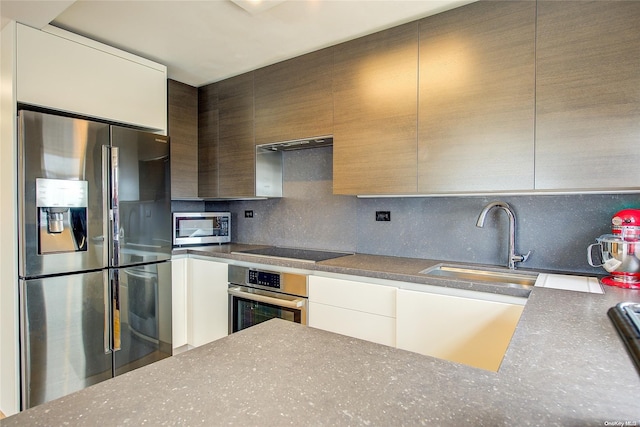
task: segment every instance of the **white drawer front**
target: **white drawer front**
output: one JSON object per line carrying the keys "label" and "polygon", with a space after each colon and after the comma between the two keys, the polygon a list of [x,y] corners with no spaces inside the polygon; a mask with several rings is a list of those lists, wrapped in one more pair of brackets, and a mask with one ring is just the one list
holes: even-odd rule
{"label": "white drawer front", "polygon": [[328,305],[309,302],[309,326],[320,329],[389,346],[395,346],[395,334],[396,324],[394,318],[356,311]]}
{"label": "white drawer front", "polygon": [[396,292],[396,288],[388,286],[376,285],[353,281],[315,276],[309,276],[309,301],[354,310],[395,318],[396,314],[396,303],[395,298]]}

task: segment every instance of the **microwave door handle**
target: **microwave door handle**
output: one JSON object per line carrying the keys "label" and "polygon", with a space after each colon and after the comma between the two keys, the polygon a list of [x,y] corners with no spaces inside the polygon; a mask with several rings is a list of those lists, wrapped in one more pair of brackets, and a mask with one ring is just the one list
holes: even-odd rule
{"label": "microwave door handle", "polygon": [[229,288],[228,293],[231,295],[239,297],[258,302],[262,302],[287,308],[298,309],[304,306],[305,302],[305,298],[299,298],[292,300],[287,300],[261,295],[254,294],[242,291],[239,287],[232,287],[234,288]]}

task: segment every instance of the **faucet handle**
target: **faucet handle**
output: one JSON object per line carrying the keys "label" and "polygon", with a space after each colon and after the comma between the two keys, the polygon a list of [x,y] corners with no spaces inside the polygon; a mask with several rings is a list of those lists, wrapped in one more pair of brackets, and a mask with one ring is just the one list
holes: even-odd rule
{"label": "faucet handle", "polygon": [[512,265],[513,265],[517,262],[524,262],[528,259],[532,252],[530,249],[527,254],[523,255],[514,255],[512,258]]}
{"label": "faucet handle", "polygon": [[530,256],[532,252],[530,249],[525,255],[516,255],[515,258],[518,258],[514,260],[517,262],[523,262],[527,261]]}

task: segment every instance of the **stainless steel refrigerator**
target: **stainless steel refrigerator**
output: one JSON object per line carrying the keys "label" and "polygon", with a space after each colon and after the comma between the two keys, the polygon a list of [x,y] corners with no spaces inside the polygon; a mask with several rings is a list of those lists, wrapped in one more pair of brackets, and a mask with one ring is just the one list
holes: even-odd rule
{"label": "stainless steel refrigerator", "polygon": [[171,355],[171,234],[169,146],[167,137],[103,123],[25,110],[19,112],[19,214],[19,276],[22,409],[35,406]]}

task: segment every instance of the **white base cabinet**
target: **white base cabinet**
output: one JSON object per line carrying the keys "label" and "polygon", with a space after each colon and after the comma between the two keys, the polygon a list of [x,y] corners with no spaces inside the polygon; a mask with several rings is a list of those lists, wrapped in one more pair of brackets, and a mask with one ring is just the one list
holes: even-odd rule
{"label": "white base cabinet", "polygon": [[395,298],[396,288],[392,287],[347,280],[313,276],[309,276],[309,326],[390,346],[395,346],[396,324],[396,307]]}
{"label": "white base cabinet", "polygon": [[189,346],[196,347],[200,346],[228,335],[228,265],[224,263],[201,259],[189,258],[188,271],[188,298],[187,308],[188,318],[187,339]]}
{"label": "white base cabinet", "polygon": [[[524,307],[517,299],[505,302],[462,296],[402,289],[389,285],[369,283],[362,281],[310,275],[309,280],[308,326],[418,353],[493,371],[498,370]],[[173,347],[197,347],[228,335],[228,264],[210,260],[187,257],[173,259]]]}
{"label": "white base cabinet", "polygon": [[398,289],[397,294],[397,306],[396,331],[397,347],[403,349],[488,370],[497,371],[525,306],[521,305]]}
{"label": "white base cabinet", "polygon": [[225,263],[182,256],[172,258],[172,343],[175,354],[210,342],[228,335],[228,265]]}
{"label": "white base cabinet", "polygon": [[174,349],[187,345],[187,268],[188,258],[173,258],[171,262],[172,264],[172,345]]}

